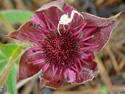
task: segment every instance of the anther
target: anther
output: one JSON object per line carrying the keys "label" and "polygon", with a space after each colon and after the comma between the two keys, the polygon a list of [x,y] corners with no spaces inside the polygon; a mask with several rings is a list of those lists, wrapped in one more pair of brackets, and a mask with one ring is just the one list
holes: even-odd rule
{"label": "anther", "polygon": [[71,80],[69,79],[71,78],[67,77],[67,81]]}
{"label": "anther", "polygon": [[33,28],[36,28],[36,24],[32,25],[35,27]]}
{"label": "anther", "polygon": [[60,80],[58,80],[57,83],[60,83]]}
{"label": "anther", "polygon": [[37,51],[33,50],[31,51],[34,53]]}
{"label": "anther", "polygon": [[91,67],[91,64],[88,64],[89,67]]}
{"label": "anther", "polygon": [[34,24],[34,28],[39,27],[41,25],[39,24]]}

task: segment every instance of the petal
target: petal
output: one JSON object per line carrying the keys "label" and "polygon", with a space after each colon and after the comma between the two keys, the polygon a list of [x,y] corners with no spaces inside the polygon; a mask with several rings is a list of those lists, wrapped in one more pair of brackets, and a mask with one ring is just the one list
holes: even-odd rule
{"label": "petal", "polygon": [[50,67],[44,74],[45,75],[41,77],[40,82],[40,86],[41,88],[45,86],[48,87],[55,89],[61,87],[63,84],[64,83],[64,79],[63,74],[60,79],[58,79],[59,77],[59,69],[54,78],[54,80],[51,80],[53,75],[52,70]]}
{"label": "petal", "polygon": [[[67,82],[71,83],[75,82],[76,78],[76,74],[73,70],[69,69],[67,69],[66,71],[65,69],[64,75],[65,79],[66,79],[69,81]],[[68,80],[67,77],[70,78]]]}
{"label": "petal", "polygon": [[61,80],[59,83],[56,81],[52,81],[52,82],[45,80],[47,79],[41,78],[40,81],[40,88],[47,87],[55,89],[60,88],[64,83],[65,82]]}
{"label": "petal", "polygon": [[88,61],[92,61],[95,57],[93,53],[89,52],[86,52],[82,54],[81,57],[83,59]]}
{"label": "petal", "polygon": [[24,24],[17,30],[9,34],[8,37],[23,41],[34,42],[36,42],[36,44],[38,40],[41,40],[42,42],[42,37],[41,36],[43,33],[35,29],[31,21],[29,21]]}
{"label": "petal", "polygon": [[112,17],[108,18],[102,18],[86,13],[82,13],[82,14],[84,17],[87,23],[86,27],[87,31],[86,29],[84,32],[83,38],[89,37],[89,36],[93,35],[95,36],[87,41],[88,43],[98,45],[98,47],[93,48],[88,51],[97,52],[98,52],[105,46],[108,41],[110,37],[110,35],[115,28],[117,26],[118,22],[116,22],[117,17],[121,14],[120,13]]}
{"label": "petal", "polygon": [[62,11],[63,5],[64,7],[65,0],[59,0],[55,1],[48,3],[44,5],[35,12],[46,10],[52,7],[56,7]]}
{"label": "petal", "polygon": [[43,14],[41,13],[36,13],[30,18],[32,19],[30,19],[32,23],[38,25],[39,23],[42,28],[46,28],[45,20]]}
{"label": "petal", "polygon": [[35,64],[33,64],[29,62],[35,61],[41,59],[42,55],[39,53],[34,55],[30,55],[34,52],[32,50],[28,50],[25,52],[24,53],[21,57],[19,64],[19,78],[20,80],[23,79],[30,77],[34,75],[39,72],[43,65],[43,63],[37,64],[33,65]]}
{"label": "petal", "polygon": [[33,28],[33,24],[29,21],[25,23],[19,28],[19,29],[9,34],[8,37],[12,38],[23,41],[29,41],[29,39],[27,35],[25,34],[25,30],[26,31]]}
{"label": "petal", "polygon": [[98,17],[94,15],[87,13],[83,12],[81,13],[87,22],[88,23],[87,26],[90,27],[102,27],[107,26],[114,23],[119,15],[121,14],[121,12],[114,16],[109,18],[104,18]]}
{"label": "petal", "polygon": [[94,62],[88,62],[92,65],[90,66],[84,65],[84,66],[80,71],[79,76],[80,74],[80,80],[77,75],[77,78],[75,82],[79,84],[82,84],[88,81],[93,79],[97,74],[99,72],[97,68],[97,64]]}
{"label": "petal", "polygon": [[[54,25],[54,29],[57,29],[57,26],[59,21],[59,17],[57,16],[60,16],[60,13],[61,15],[63,10],[61,9],[65,6],[64,5],[65,0],[56,0],[58,1],[54,1],[44,5],[35,12],[38,13],[42,13],[40,12],[45,13],[46,16],[47,14],[47,18],[44,18],[51,21],[51,25],[52,23]],[[57,10],[59,12],[57,15]],[[41,16],[40,17],[39,15],[40,19],[42,19]]]}
{"label": "petal", "polygon": [[109,40],[110,36],[112,32],[115,28],[117,26],[118,22],[110,24],[107,26],[103,27],[99,27],[96,31],[91,34],[95,36],[87,41],[88,43],[98,45],[98,47],[93,48],[88,51],[97,52],[98,52],[106,45]]}

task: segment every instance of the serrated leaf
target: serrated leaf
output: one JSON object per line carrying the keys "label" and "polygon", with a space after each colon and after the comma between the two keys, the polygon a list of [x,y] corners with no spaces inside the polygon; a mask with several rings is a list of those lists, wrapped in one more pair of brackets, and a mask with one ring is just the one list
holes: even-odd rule
{"label": "serrated leaf", "polygon": [[13,68],[11,70],[9,75],[8,76],[7,81],[6,79],[6,84],[8,92],[8,93],[12,94],[16,94],[17,90],[16,89],[16,70],[14,65]]}
{"label": "serrated leaf", "polygon": [[[14,10],[12,11],[2,11],[3,16],[4,15],[8,22],[25,22],[29,20],[30,20],[30,18],[33,14],[33,12],[28,11]],[[2,22],[1,19],[0,22]]]}

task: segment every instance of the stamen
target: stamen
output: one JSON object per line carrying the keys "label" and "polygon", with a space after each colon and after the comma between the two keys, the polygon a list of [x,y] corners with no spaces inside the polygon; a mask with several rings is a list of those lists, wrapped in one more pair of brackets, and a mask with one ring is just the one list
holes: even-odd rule
{"label": "stamen", "polygon": [[55,29],[56,29],[56,26],[55,25],[49,17],[43,13],[44,16],[48,19]]}
{"label": "stamen", "polygon": [[80,80],[81,79],[80,76],[79,70],[76,64],[75,63],[75,68],[72,66],[71,68],[75,71],[76,71],[78,75],[78,79]]}
{"label": "stamen", "polygon": [[75,65],[78,75],[79,81],[81,79],[80,76],[79,70],[77,64],[75,64]]}
{"label": "stamen", "polygon": [[41,47],[32,47],[34,48],[30,48],[27,50],[41,50]]}
{"label": "stamen", "polygon": [[79,43],[80,42],[82,42],[90,39],[94,37],[94,35],[90,36],[89,37],[80,39]]}
{"label": "stamen", "polygon": [[78,62],[79,64],[81,69],[82,69],[82,65],[79,59],[78,58]]}
{"label": "stamen", "polygon": [[77,69],[72,66],[71,68],[75,71],[77,72]]}
{"label": "stamen", "polygon": [[52,68],[53,72],[53,77],[52,75],[51,81],[53,81],[58,69],[58,67],[55,68],[53,64]]}
{"label": "stamen", "polygon": [[60,11],[56,10],[58,21],[60,20],[59,17],[59,12]]}
{"label": "stamen", "polygon": [[89,66],[89,63],[88,63],[82,59],[80,59],[82,62]]}
{"label": "stamen", "polygon": [[73,34],[74,35],[76,35],[80,33],[81,35],[81,31],[82,32],[84,27],[85,27],[87,23],[85,23],[85,24],[81,26],[81,27],[78,31]]}
{"label": "stamen", "polygon": [[60,80],[60,79],[62,75],[63,67],[61,67],[59,74],[58,80]]}
{"label": "stamen", "polygon": [[44,73],[47,71],[50,66],[49,62],[48,64],[47,62],[43,67],[43,69],[42,69]]}
{"label": "stamen", "polygon": [[68,26],[67,30],[66,28],[66,34],[68,32],[71,27],[72,23],[71,22]]}
{"label": "stamen", "polygon": [[43,32],[38,31],[34,30],[35,31],[31,31],[31,32],[44,36]]}
{"label": "stamen", "polygon": [[35,52],[29,55],[30,56],[38,54],[41,54],[39,53],[43,54],[43,52],[42,51],[39,51]]}
{"label": "stamen", "polygon": [[96,46],[96,44],[86,43],[87,42],[82,42],[82,44],[89,46]]}
{"label": "stamen", "polygon": [[94,45],[96,46],[86,47],[80,48],[77,50],[86,50],[98,47],[98,45]]}
{"label": "stamen", "polygon": [[51,33],[51,31],[50,31],[45,28],[42,28],[40,25],[40,28],[35,28],[39,31],[43,31],[41,32],[45,34],[43,35],[46,35],[46,33]]}
{"label": "stamen", "polygon": [[72,29],[70,30],[73,31],[81,27],[85,24],[86,24],[88,23],[84,22],[83,23],[79,25]]}
{"label": "stamen", "polygon": [[49,22],[48,23],[47,18],[44,13],[44,17],[47,24],[49,30],[52,31],[52,27],[51,29]]}
{"label": "stamen", "polygon": [[35,64],[39,64],[44,62],[46,60],[42,59],[38,59],[40,60],[33,61],[29,63]]}
{"label": "stamen", "polygon": [[42,39],[38,39],[36,38],[28,32],[25,32],[31,40],[39,44],[41,43],[38,43],[44,40]]}
{"label": "stamen", "polygon": [[97,29],[97,27],[93,27],[95,28],[90,28],[85,31],[85,32],[89,32],[87,33],[82,37],[84,38],[88,36],[89,34]]}

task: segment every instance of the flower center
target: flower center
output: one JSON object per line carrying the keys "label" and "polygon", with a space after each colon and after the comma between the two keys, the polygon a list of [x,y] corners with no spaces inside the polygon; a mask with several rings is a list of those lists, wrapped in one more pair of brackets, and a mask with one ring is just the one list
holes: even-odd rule
{"label": "flower center", "polygon": [[48,35],[46,39],[45,37],[45,41],[42,47],[43,47],[43,51],[45,55],[46,62],[49,62],[51,66],[52,65],[54,64],[56,66],[60,67],[64,66],[65,68],[69,68],[73,63],[76,57],[78,57],[79,53],[78,55],[78,45],[77,41],[74,37],[73,38],[69,32],[69,34],[61,33],[61,37],[58,33],[54,34],[53,34],[49,36]]}

